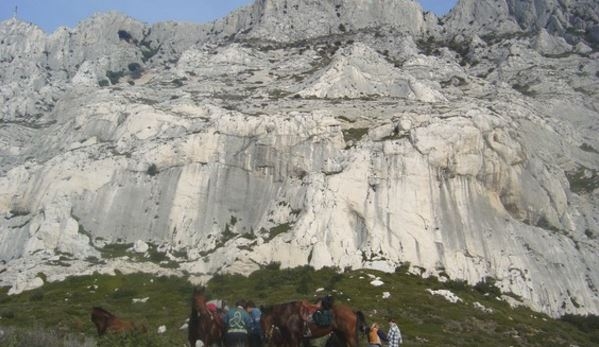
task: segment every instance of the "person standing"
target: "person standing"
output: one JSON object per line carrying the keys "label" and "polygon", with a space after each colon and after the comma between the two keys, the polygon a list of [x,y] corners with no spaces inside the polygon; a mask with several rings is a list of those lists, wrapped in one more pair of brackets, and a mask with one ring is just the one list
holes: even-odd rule
{"label": "person standing", "polygon": [[249,333],[249,347],[262,347],[262,336],[261,321],[260,323],[261,317],[261,310],[255,306],[254,302],[251,300],[247,302],[246,309],[250,316],[252,325],[251,323],[250,329],[248,329]]}
{"label": "person standing", "polygon": [[402,339],[401,333],[394,319],[390,319],[389,322],[389,331],[387,336],[388,344],[389,342],[389,347],[399,347],[399,345],[403,342]]}
{"label": "person standing", "polygon": [[226,330],[224,339],[225,347],[248,347],[248,329],[252,323],[250,317],[244,308],[245,302],[240,300],[236,303],[235,307],[230,309],[225,315],[224,320]]}
{"label": "person standing", "polygon": [[381,347],[382,345],[381,338],[380,340],[379,333],[379,328],[377,323],[376,322],[371,325],[371,326],[368,332],[368,343],[369,347]]}

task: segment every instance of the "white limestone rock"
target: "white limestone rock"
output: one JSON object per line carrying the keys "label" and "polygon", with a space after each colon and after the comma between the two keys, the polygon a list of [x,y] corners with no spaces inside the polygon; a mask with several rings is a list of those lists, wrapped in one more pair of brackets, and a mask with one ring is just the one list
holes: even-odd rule
{"label": "white limestone rock", "polygon": [[376,96],[388,96],[413,99],[428,102],[445,100],[440,92],[436,91],[422,82],[418,81],[406,73],[402,73],[371,48],[364,44],[356,43],[350,47],[342,49],[336,53],[331,63],[320,75],[310,82],[307,88],[301,90],[298,94],[305,97],[334,98],[368,98]]}
{"label": "white limestone rock", "polygon": [[16,281],[8,291],[7,295],[17,295],[25,291],[32,290],[43,286],[44,282],[40,277],[35,277],[32,279],[28,279],[22,276],[19,276]]}
{"label": "white limestone rock", "polygon": [[132,299],[132,303],[146,303],[149,299],[149,297],[144,297],[146,298],[134,298]]}
{"label": "white limestone rock", "polygon": [[448,301],[455,304],[455,303],[462,302],[464,301],[452,292],[451,291],[442,289],[438,290],[427,289],[427,293],[428,292],[432,295],[438,295],[443,297]]}
{"label": "white limestone rock", "polygon": [[[489,0],[460,0],[446,18],[446,26],[449,31],[455,33],[472,33],[488,35],[499,35],[546,29],[549,33],[567,37],[567,30],[575,31],[581,29],[587,30],[595,25],[599,14],[599,4],[593,1],[573,1],[543,0],[532,2],[526,2],[510,0],[493,1]],[[580,39],[571,37],[571,40]]]}
{"label": "white limestone rock", "polygon": [[315,2],[303,0],[293,0],[282,3],[274,0],[256,1],[250,10],[250,17],[257,23],[252,28],[249,37],[258,37],[273,41],[294,41],[299,39],[316,37],[336,33],[341,33],[368,28],[375,22],[380,26],[397,28],[401,31],[417,35],[429,30],[434,30],[436,23],[436,17],[431,14],[425,16],[419,4],[414,1],[375,0],[372,4],[357,0],[353,0],[337,3],[328,1],[322,2]]}
{"label": "white limestone rock", "polygon": [[371,285],[375,287],[383,286],[384,282],[377,278],[377,279],[374,280],[370,282]]}
{"label": "white limestone rock", "polygon": [[142,240],[138,240],[136,241],[135,241],[130,251],[134,251],[133,252],[142,254],[146,253],[149,249],[149,245],[145,242]]}
{"label": "white limestone rock", "polygon": [[478,302],[474,302],[473,305],[476,308],[481,311],[486,313],[490,313],[490,314],[494,312],[494,310],[485,306]]}
{"label": "white limestone rock", "polygon": [[567,43],[563,38],[550,35],[545,29],[542,29],[536,37],[533,44],[533,47],[542,54],[551,55],[557,55],[572,51],[572,46]]}

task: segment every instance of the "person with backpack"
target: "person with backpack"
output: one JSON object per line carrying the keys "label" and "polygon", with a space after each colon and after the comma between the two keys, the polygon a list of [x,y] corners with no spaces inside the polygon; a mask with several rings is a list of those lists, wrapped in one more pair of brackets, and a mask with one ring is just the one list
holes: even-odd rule
{"label": "person with backpack", "polygon": [[236,303],[235,307],[229,309],[224,318],[225,328],[226,330],[224,340],[225,347],[248,347],[248,330],[252,324],[252,320],[244,308],[245,304],[245,301],[241,300]]}
{"label": "person with backpack", "polygon": [[389,344],[389,347],[399,347],[399,345],[403,342],[402,339],[401,333],[394,319],[390,319],[389,322],[389,331],[387,335],[387,339]]}
{"label": "person with backpack", "polygon": [[254,301],[248,301],[246,306],[246,310],[250,316],[252,323],[249,329],[249,347],[262,347],[262,336],[261,321],[260,323],[261,317],[261,310],[255,306]]}

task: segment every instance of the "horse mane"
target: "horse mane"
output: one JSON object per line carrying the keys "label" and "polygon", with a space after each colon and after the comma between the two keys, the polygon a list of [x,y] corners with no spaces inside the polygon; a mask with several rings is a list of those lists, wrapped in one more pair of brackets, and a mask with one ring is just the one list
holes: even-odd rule
{"label": "horse mane", "polygon": [[114,318],[115,316],[111,313],[101,307],[97,306],[94,306],[92,310],[92,315],[99,315],[106,316],[110,318]]}
{"label": "horse mane", "polygon": [[295,301],[291,301],[283,303],[266,305],[262,305],[261,304],[260,309],[263,314],[272,312],[275,308],[278,309],[289,306],[296,305],[304,300],[293,300]]}

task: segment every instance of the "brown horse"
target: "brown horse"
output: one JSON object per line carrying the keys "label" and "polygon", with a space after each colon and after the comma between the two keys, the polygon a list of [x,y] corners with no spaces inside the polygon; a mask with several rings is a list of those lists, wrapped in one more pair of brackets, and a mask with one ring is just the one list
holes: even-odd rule
{"label": "brown horse", "polygon": [[[358,331],[364,332],[367,326],[363,313],[359,311],[354,312],[351,308],[345,305],[335,305],[332,307],[333,315],[333,320],[330,326],[320,326],[310,321],[306,321],[303,317],[303,309],[311,305],[305,301],[295,301],[264,308],[261,320],[262,329],[269,345],[273,347],[298,347],[301,343],[311,339],[326,336],[332,333],[335,335],[335,340],[339,341],[341,346],[356,347],[359,345]],[[308,336],[305,335],[309,332]]]}
{"label": "brown horse", "polygon": [[132,321],[120,319],[111,313],[100,307],[93,307],[91,314],[91,319],[97,329],[98,335],[101,336],[107,333],[124,333],[128,332],[137,331],[145,332],[145,326],[137,327]]}
{"label": "brown horse", "polygon": [[204,344],[204,346],[221,345],[224,334],[224,323],[222,317],[218,312],[212,311],[207,307],[207,299],[205,293],[205,288],[201,287],[202,288],[194,288],[192,297],[191,310],[188,326],[188,338],[191,347],[195,346],[197,340],[201,340]]}

